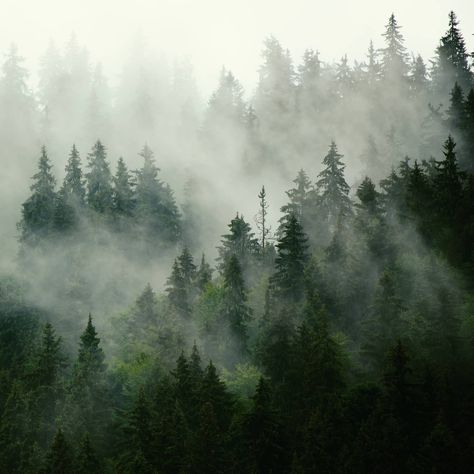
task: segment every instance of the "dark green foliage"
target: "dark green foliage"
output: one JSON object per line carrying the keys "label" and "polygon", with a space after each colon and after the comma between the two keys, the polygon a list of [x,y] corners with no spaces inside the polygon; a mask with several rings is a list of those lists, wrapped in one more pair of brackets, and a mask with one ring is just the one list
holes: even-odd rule
{"label": "dark green foliage", "polygon": [[88,165],[89,171],[86,175],[87,181],[87,201],[90,208],[99,213],[106,213],[112,209],[112,177],[106,155],[106,150],[103,144],[99,141],[97,141],[88,156]]}
{"label": "dark green foliage", "polygon": [[131,216],[133,212],[135,205],[134,195],[132,186],[131,177],[123,159],[124,158],[119,158],[116,173],[113,179],[114,186],[112,200],[114,213],[120,216]]}
{"label": "dark green foliage", "polygon": [[47,474],[57,474],[72,473],[74,469],[73,452],[61,429],[58,430],[46,458],[45,467],[41,472]]}
{"label": "dark green foliage", "polygon": [[29,245],[35,245],[39,239],[46,237],[52,231],[54,223],[55,206],[56,194],[54,189],[56,181],[51,172],[51,166],[46,152],[46,148],[43,145],[39,162],[38,171],[33,177],[34,182],[30,188],[33,194],[22,204],[22,219],[18,226],[21,233],[21,240]]}
{"label": "dark green foliage", "polygon": [[234,255],[238,258],[238,260],[244,271],[244,272],[250,264],[253,257],[254,257],[258,254],[259,248],[258,240],[255,238],[250,226],[244,219],[243,216],[237,213],[236,217],[232,219],[229,225],[229,233],[222,236],[221,245],[218,249],[219,253],[220,269],[223,270],[228,260]]}
{"label": "dark green foliage", "polygon": [[276,245],[278,253],[275,262],[275,272],[271,279],[271,283],[284,301],[297,302],[302,298],[304,287],[304,272],[308,257],[307,250],[307,238],[295,214],[289,216],[288,222],[284,224],[281,237]]}

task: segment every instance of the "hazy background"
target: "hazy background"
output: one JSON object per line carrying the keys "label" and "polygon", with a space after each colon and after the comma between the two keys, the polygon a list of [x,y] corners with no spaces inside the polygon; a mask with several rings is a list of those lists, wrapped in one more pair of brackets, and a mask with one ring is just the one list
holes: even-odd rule
{"label": "hazy background", "polygon": [[300,58],[306,48],[320,50],[322,60],[333,62],[347,53],[350,61],[364,57],[369,40],[373,39],[376,47],[383,45],[381,34],[391,12],[395,13],[410,50],[426,59],[432,57],[437,40],[446,31],[448,11],[455,10],[469,50],[474,50],[474,2],[470,0],[390,0],[368,1],[336,0],[331,2],[312,0],[242,0],[238,2],[226,0],[83,0],[79,1],[65,0],[0,0],[0,50],[5,50],[12,41],[17,44],[22,55],[26,57],[28,70],[34,69],[51,39],[62,45],[75,32],[80,43],[88,48],[94,61],[102,61],[107,74],[112,81],[120,73],[123,51],[128,48],[132,37],[141,32],[151,46],[171,59],[176,56],[191,56],[198,85],[203,94],[209,94],[215,86],[222,64],[234,72],[249,94],[256,83],[262,40],[269,35],[274,35],[289,50],[294,58]]}

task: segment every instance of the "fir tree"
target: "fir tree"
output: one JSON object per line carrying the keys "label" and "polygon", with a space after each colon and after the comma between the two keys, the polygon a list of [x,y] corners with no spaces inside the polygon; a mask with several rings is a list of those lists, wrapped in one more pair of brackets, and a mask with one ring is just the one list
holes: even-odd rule
{"label": "fir tree", "polygon": [[131,177],[129,172],[122,157],[118,160],[116,173],[113,179],[114,186],[112,198],[113,210],[116,215],[123,216],[131,216],[133,213],[135,205],[133,188],[132,187]]}
{"label": "fir tree", "polygon": [[22,219],[18,226],[21,233],[21,240],[30,245],[35,245],[41,239],[48,236],[51,231],[54,222],[55,204],[56,194],[54,190],[55,184],[55,179],[51,172],[51,167],[47,154],[46,149],[43,145],[41,152],[41,156],[39,160],[38,171],[33,177],[34,182],[30,188],[32,192],[31,196],[22,204]]}
{"label": "fir tree", "polygon": [[74,466],[72,450],[61,429],[58,430],[46,458],[45,466],[42,472],[45,474],[61,474],[74,472]]}
{"label": "fir tree", "polygon": [[209,264],[206,262],[204,253],[203,255],[202,253],[201,262],[197,271],[196,276],[196,285],[199,291],[203,292],[207,286],[212,280],[212,270]]}
{"label": "fir tree", "polygon": [[259,195],[258,193],[259,203],[259,209],[258,213],[256,217],[256,224],[258,229],[260,233],[260,248],[263,254],[265,254],[265,250],[267,243],[268,237],[271,230],[268,224],[267,213],[268,215],[268,203],[266,199],[266,193],[265,188],[263,185]]}
{"label": "fir tree", "polygon": [[384,79],[393,81],[403,79],[406,75],[408,69],[407,60],[407,56],[403,35],[399,32],[400,28],[393,13],[389,19],[388,23],[385,27],[387,31],[382,35],[385,39],[386,47],[381,50],[382,58],[381,62],[382,72]]}
{"label": "fir tree", "polygon": [[283,227],[282,236],[276,245],[278,252],[275,263],[275,272],[271,279],[271,283],[282,298],[288,301],[297,302],[303,297],[304,283],[304,271],[307,260],[307,239],[297,218],[294,214],[291,214],[287,222]]}
{"label": "fir tree", "polygon": [[318,207],[330,226],[334,226],[340,215],[347,216],[351,214],[351,201],[349,197],[349,186],[345,180],[344,173],[345,166],[341,161],[342,155],[338,154],[336,143],[333,141],[330,146],[329,152],[322,161],[325,168],[318,176],[319,180],[315,183],[318,191]]}
{"label": "fir tree", "polygon": [[99,474],[103,472],[102,466],[95,452],[91,443],[90,438],[87,433],[83,438],[81,442],[79,447],[79,451],[77,455],[76,464],[76,474]]}
{"label": "fir tree", "polygon": [[230,329],[231,335],[236,338],[237,344],[237,349],[242,352],[246,352],[247,331],[246,327],[251,315],[251,311],[247,304],[247,294],[240,264],[236,255],[232,255],[225,265],[224,272],[224,288],[223,311],[225,320]]}
{"label": "fir tree", "polygon": [[93,147],[91,152],[88,156],[88,163],[89,171],[86,175],[87,181],[87,199],[89,207],[93,210],[99,213],[106,213],[110,211],[112,207],[112,178],[109,166],[106,157],[106,150],[102,143],[98,140]]}

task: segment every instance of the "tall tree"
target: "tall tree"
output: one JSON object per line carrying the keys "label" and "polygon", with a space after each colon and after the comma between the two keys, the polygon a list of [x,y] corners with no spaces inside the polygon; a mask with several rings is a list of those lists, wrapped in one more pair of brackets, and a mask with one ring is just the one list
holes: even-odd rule
{"label": "tall tree", "polygon": [[348,195],[350,189],[345,179],[344,174],[345,165],[341,161],[343,156],[338,153],[336,143],[332,141],[328,153],[323,160],[324,169],[318,176],[316,187],[319,194],[318,199],[318,206],[322,214],[330,226],[334,226],[340,215],[347,216],[351,214],[351,201]]}
{"label": "tall tree", "polygon": [[307,252],[307,238],[296,216],[291,214],[288,220],[283,226],[282,235],[276,246],[278,252],[275,263],[275,272],[271,279],[271,283],[284,301],[297,302],[302,298],[304,290],[304,272],[308,257]]}
{"label": "tall tree", "polygon": [[88,163],[89,171],[86,175],[87,181],[87,201],[91,209],[99,213],[106,213],[112,209],[112,178],[108,161],[106,155],[106,150],[102,143],[98,140],[94,145],[91,152],[88,156]]}
{"label": "tall tree", "polygon": [[121,216],[131,216],[133,213],[135,205],[134,194],[130,174],[122,157],[120,157],[117,164],[116,174],[113,178],[113,182],[114,186],[113,190],[112,199],[113,210],[116,215]]}
{"label": "tall tree", "polygon": [[258,229],[260,233],[260,248],[263,255],[265,252],[268,237],[270,233],[271,229],[268,224],[268,220],[267,218],[269,205],[266,199],[266,193],[265,188],[263,185],[262,188],[258,195],[259,201],[259,209],[258,213],[256,217],[256,224]]}
{"label": "tall tree", "polygon": [[382,73],[385,80],[394,81],[399,81],[405,78],[408,70],[407,57],[406,49],[404,45],[404,40],[403,36],[400,32],[400,28],[394,15],[392,13],[387,23],[385,33],[382,35],[385,39],[386,46],[381,50],[382,60],[381,58]]}
{"label": "tall tree", "polygon": [[42,238],[46,237],[51,232],[54,221],[55,205],[56,194],[54,189],[56,181],[51,172],[51,167],[47,154],[46,149],[43,145],[38,166],[38,171],[33,177],[34,182],[30,188],[33,194],[22,204],[22,219],[18,226],[21,233],[21,240],[27,244],[34,245]]}

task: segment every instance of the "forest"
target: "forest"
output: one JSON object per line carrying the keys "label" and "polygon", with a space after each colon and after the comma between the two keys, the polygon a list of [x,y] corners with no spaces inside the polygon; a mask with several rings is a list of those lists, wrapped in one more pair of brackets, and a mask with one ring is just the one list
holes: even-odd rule
{"label": "forest", "polygon": [[116,88],[110,87],[100,65],[94,66],[75,36],[62,50],[52,42],[41,61],[37,88],[30,87],[24,62],[15,45],[7,53],[0,72],[1,213],[0,258],[0,473],[24,474],[345,473],[471,473],[474,459],[474,55],[469,52],[456,15],[450,11],[442,38],[433,38],[433,56],[429,61],[408,52],[402,29],[393,13],[381,29],[380,48],[371,41],[364,60],[323,62],[319,52],[308,49],[298,64],[274,36],[265,39],[255,92],[246,92],[231,71],[223,67],[215,92],[203,102],[187,61],[165,66],[139,40]]}

